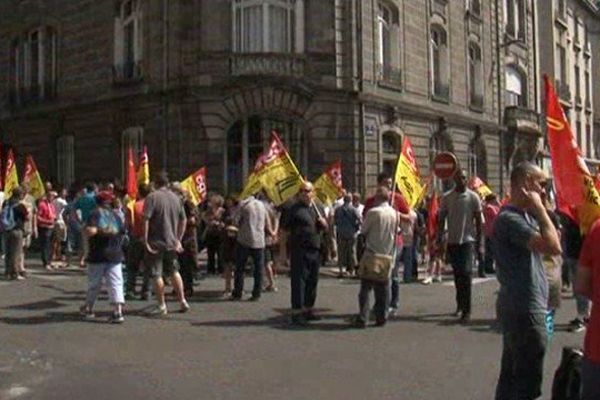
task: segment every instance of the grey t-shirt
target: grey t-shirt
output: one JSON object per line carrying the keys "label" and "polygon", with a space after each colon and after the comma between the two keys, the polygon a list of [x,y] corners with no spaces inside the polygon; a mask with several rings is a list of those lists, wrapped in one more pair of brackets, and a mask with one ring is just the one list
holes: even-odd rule
{"label": "grey t-shirt", "polygon": [[497,263],[497,277],[500,284],[500,290],[498,298],[499,315],[505,322],[512,317],[521,315],[546,313],[548,300],[548,284],[541,254],[529,250],[527,246],[530,239],[538,230],[538,221],[522,210],[509,205],[503,207],[495,221],[492,238],[495,258]]}
{"label": "grey t-shirt", "polygon": [[148,242],[153,249],[160,250],[176,250],[178,239],[178,230],[179,224],[185,217],[185,213],[182,201],[172,192],[166,188],[162,188],[151,193],[145,198],[144,205],[144,218],[149,221]]}
{"label": "grey t-shirt", "polygon": [[475,192],[468,189],[461,193],[453,190],[445,194],[442,200],[440,212],[441,219],[445,218],[447,221],[447,226],[448,244],[461,244],[476,241],[476,235],[474,221],[474,217],[476,213],[481,213],[482,210],[480,198]]}
{"label": "grey t-shirt", "polygon": [[237,241],[244,246],[249,248],[256,249],[264,248],[266,243],[265,240],[265,229],[267,225],[268,212],[264,203],[251,196],[240,204],[236,218],[236,222],[239,229],[237,237]]}

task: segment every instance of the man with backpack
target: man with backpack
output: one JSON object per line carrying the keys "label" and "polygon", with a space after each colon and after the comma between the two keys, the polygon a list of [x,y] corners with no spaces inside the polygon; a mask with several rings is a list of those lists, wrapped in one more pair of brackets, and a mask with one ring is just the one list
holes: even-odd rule
{"label": "man with backpack", "polygon": [[21,280],[25,278],[25,273],[21,263],[23,256],[23,248],[24,226],[28,217],[27,209],[22,203],[24,196],[24,191],[20,188],[15,188],[10,199],[4,203],[0,217],[0,227],[2,231],[5,245],[5,273],[8,280]]}
{"label": "man with backpack", "polygon": [[600,218],[592,226],[586,236],[581,250],[574,290],[576,294],[583,296],[591,300],[593,305],[590,318],[587,327],[584,348],[584,355],[581,374],[582,382],[582,400],[587,400],[600,399],[600,285],[600,248],[598,244],[600,241]]}
{"label": "man with backpack", "polygon": [[340,278],[344,276],[344,267],[349,275],[352,275],[354,267],[357,265],[356,254],[356,245],[357,235],[361,225],[361,216],[356,208],[352,207],[352,194],[348,193],[343,196],[343,204],[334,211],[334,220],[337,236],[338,259],[339,273]]}

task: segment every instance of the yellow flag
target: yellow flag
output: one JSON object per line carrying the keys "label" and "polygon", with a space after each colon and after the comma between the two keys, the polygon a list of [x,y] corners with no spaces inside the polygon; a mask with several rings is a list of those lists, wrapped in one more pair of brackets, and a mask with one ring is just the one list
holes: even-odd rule
{"label": "yellow flag", "polygon": [[342,196],[343,191],[342,182],[341,161],[338,160],[329,166],[325,172],[315,181],[314,187],[317,198],[325,205],[329,206],[339,198]]}
{"label": "yellow flag", "polygon": [[401,154],[398,161],[395,176],[395,182],[399,189],[405,198],[410,208],[414,208],[421,198],[424,192],[424,187],[421,182],[420,176],[413,150],[409,138],[405,137],[402,148]]}
{"label": "yellow flag", "polygon": [[25,171],[23,179],[23,183],[28,183],[30,190],[30,194],[37,200],[41,199],[45,194],[45,187],[42,180],[36,165],[31,154],[26,157]]}
{"label": "yellow flag", "polygon": [[206,196],[207,191],[206,178],[206,168],[203,167],[189,176],[183,181],[181,183],[182,188],[186,190],[190,194],[191,200],[196,206],[204,200]]}
{"label": "yellow flag", "polygon": [[138,185],[141,184],[149,184],[150,182],[149,160],[146,146],[144,146],[142,153],[140,157],[138,169],[137,174],[137,181]]}
{"label": "yellow flag", "polygon": [[285,147],[273,130],[269,149],[258,158],[253,171],[249,177],[243,192],[240,198],[244,198],[257,192],[262,188],[275,205],[280,205],[298,192],[303,180],[297,168],[291,159]]}
{"label": "yellow flag", "polygon": [[7,163],[5,171],[4,184],[4,188],[5,198],[7,199],[11,197],[14,190],[16,188],[19,186],[18,176],[13,154],[12,149],[10,149],[7,156]]}
{"label": "yellow flag", "polygon": [[493,194],[492,190],[477,176],[473,176],[470,180],[468,185],[471,190],[475,191],[479,195],[481,199],[485,199],[488,195]]}

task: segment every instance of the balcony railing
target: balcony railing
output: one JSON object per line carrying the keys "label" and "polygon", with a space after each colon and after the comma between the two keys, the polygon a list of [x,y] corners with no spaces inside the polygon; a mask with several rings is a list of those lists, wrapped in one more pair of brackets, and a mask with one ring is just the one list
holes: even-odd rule
{"label": "balcony railing", "polygon": [[113,82],[118,84],[123,83],[137,82],[142,80],[142,71],[141,66],[139,62],[127,62],[117,65],[113,65],[112,69],[113,75]]}
{"label": "balcony railing", "polygon": [[302,55],[292,54],[270,53],[241,53],[230,56],[230,73],[235,76],[261,75],[274,76],[280,76],[299,77],[304,75],[306,61]]}
{"label": "balcony railing", "polygon": [[513,128],[520,132],[524,132],[533,133],[539,135],[541,134],[540,124],[540,115],[534,111],[529,109],[517,106],[510,106],[505,108],[504,117],[504,121],[507,128]]}
{"label": "balcony railing", "polygon": [[402,70],[399,68],[391,66],[387,64],[377,64],[378,76],[378,82],[386,86],[390,86],[398,88],[401,88],[402,84]]}

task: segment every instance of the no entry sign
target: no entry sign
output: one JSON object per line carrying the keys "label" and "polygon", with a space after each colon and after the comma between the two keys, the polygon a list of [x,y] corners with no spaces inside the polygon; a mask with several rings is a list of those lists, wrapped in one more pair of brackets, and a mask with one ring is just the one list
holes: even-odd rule
{"label": "no entry sign", "polygon": [[434,173],[438,178],[443,179],[448,179],[454,176],[458,166],[457,158],[452,153],[448,152],[444,152],[436,155],[433,162],[433,169]]}

